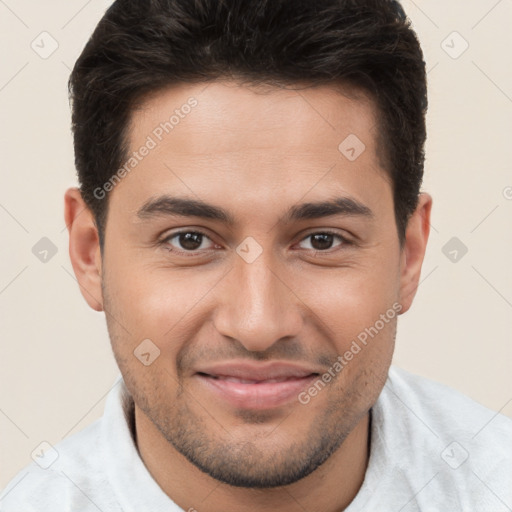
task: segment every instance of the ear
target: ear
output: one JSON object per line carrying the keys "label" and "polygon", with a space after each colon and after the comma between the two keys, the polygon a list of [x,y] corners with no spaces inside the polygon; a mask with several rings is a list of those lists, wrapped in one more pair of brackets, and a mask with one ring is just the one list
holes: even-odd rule
{"label": "ear", "polygon": [[65,220],[69,235],[69,253],[74,272],[83,296],[91,308],[97,311],[103,311],[103,301],[101,285],[101,271],[102,265],[98,231],[92,213],[83,200],[78,188],[74,187],[68,189],[65,194]]}
{"label": "ear", "polygon": [[430,230],[430,219],[433,199],[428,193],[421,193],[419,199],[418,206],[411,216],[407,225],[404,244],[402,250],[400,268],[400,302],[402,306],[401,315],[410,309],[418,287],[422,265],[425,253]]}

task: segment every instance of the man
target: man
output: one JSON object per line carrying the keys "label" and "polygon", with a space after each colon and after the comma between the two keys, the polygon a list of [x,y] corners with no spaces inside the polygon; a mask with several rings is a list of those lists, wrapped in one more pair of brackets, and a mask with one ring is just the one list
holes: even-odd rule
{"label": "man", "polygon": [[114,355],[122,374],[108,397],[103,418],[53,448],[58,457],[32,465],[23,480],[14,479],[0,498],[1,511],[267,511],[503,511],[512,509],[512,422],[442,385],[391,366],[398,315],[408,312],[417,288],[428,238],[432,197],[420,192],[424,158],[426,95],[425,67],[418,42],[398,2],[381,0],[196,0],[119,0],[107,11],[77,62],[70,79],[76,161],[81,186],[65,192],[65,216],[70,238],[70,257],[84,298],[94,310],[105,312]]}

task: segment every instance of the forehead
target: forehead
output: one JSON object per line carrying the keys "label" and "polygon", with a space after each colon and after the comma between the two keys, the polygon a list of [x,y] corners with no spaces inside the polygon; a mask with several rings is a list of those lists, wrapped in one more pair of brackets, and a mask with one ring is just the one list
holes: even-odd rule
{"label": "forehead", "polygon": [[129,196],[132,210],[149,197],[166,193],[177,193],[241,205],[249,201],[264,208],[263,199],[294,203],[307,195],[312,200],[327,195],[349,195],[363,202],[370,192],[377,193],[390,188],[386,172],[380,167],[377,143],[377,117],[374,102],[362,92],[326,86],[293,90],[270,87],[247,87],[234,82],[225,81],[199,84],[179,84],[153,94],[145,99],[133,112],[129,129],[129,158],[138,153],[137,160],[124,178],[111,193],[112,200],[119,195]]}
{"label": "forehead", "polygon": [[[249,86],[230,81],[220,81],[204,84],[179,84],[154,93],[141,102],[131,115],[130,142],[136,146],[146,134],[154,132],[160,123],[171,122],[172,128],[170,134],[164,131],[169,143],[177,142],[176,150],[182,149],[188,153],[216,153],[233,149],[236,145],[240,151],[263,148],[275,149],[282,148],[310,149],[334,142],[334,150],[338,147],[337,141],[344,135],[353,134],[368,138],[368,132],[376,128],[376,113],[373,100],[360,90],[339,86],[323,86],[304,88],[296,90],[278,88],[269,85]],[[373,141],[365,140],[371,145]]]}

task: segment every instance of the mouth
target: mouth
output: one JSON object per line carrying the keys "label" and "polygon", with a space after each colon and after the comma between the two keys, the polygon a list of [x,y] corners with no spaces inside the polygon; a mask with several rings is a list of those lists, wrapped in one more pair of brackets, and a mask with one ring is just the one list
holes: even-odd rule
{"label": "mouth", "polygon": [[195,376],[208,393],[212,393],[226,403],[237,408],[256,410],[271,409],[291,403],[298,400],[298,395],[314,381],[319,376],[319,372],[303,367],[280,363],[260,364],[230,363],[199,370]]}

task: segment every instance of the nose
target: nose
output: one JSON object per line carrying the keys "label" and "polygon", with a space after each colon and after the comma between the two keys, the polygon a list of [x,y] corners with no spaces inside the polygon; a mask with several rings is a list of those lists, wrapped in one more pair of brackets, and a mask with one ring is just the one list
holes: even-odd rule
{"label": "nose", "polygon": [[285,272],[282,265],[276,265],[271,256],[263,256],[271,252],[265,251],[254,261],[250,263],[235,255],[234,268],[228,273],[217,292],[220,296],[214,317],[214,325],[220,334],[238,340],[248,351],[265,351],[282,338],[295,338],[302,328],[301,300],[294,294],[290,271]]}

